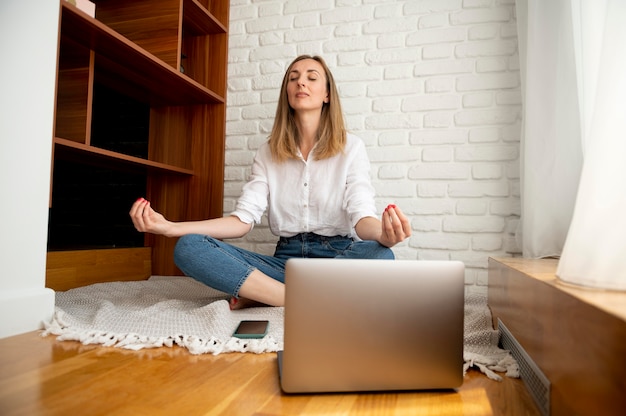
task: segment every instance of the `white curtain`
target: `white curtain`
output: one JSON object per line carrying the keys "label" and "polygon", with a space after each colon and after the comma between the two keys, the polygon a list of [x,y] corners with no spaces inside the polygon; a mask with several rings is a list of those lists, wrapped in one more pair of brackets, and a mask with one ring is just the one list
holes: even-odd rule
{"label": "white curtain", "polygon": [[[608,0],[598,2],[594,0],[594,6],[604,4],[604,12],[595,14],[581,9],[582,34],[587,30],[593,35],[586,39],[583,35],[583,42],[588,41],[589,45],[582,44],[585,53],[585,46],[597,49],[596,64],[587,62],[589,68],[583,67],[583,75],[586,80],[585,68],[595,76],[588,82],[595,85],[595,94],[587,98],[592,101],[585,115],[589,121],[586,127],[584,163],[572,222],[558,267],[557,274],[564,281],[582,285],[610,289],[626,290],[626,0]],[[585,4],[587,9],[591,8],[591,4]]]}
{"label": "white curtain", "polygon": [[560,256],[557,274],[562,280],[570,283],[600,288],[626,290],[626,0],[518,0],[517,6],[525,113],[522,147],[522,248],[525,257]]}
{"label": "white curtain", "polygon": [[521,233],[518,232],[524,257],[537,258],[561,255],[572,216],[582,161],[580,122],[572,29],[572,20],[569,6],[570,0],[518,0],[516,4],[518,24],[518,34],[524,109],[521,148],[522,161],[521,170],[522,200]]}

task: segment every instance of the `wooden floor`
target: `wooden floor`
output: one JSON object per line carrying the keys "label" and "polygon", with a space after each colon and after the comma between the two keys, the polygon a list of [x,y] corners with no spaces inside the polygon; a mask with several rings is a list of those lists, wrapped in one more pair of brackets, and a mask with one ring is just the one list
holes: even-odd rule
{"label": "wooden floor", "polygon": [[494,381],[475,370],[470,370],[461,388],[456,391],[359,394],[285,395],[280,392],[275,353],[255,354],[190,355],[186,349],[175,347],[133,351],[95,346],[85,346],[73,341],[58,341],[52,336],[43,338],[36,332],[0,339],[0,415],[161,415],[326,415],[330,414],[359,415],[538,415],[537,411],[521,380],[506,378],[501,382]]}

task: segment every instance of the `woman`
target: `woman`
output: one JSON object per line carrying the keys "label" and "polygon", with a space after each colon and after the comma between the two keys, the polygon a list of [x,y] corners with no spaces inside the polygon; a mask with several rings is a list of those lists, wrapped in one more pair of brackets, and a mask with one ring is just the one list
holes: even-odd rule
{"label": "woman", "polygon": [[[173,237],[181,237],[177,243],[174,255],[177,266],[187,275],[214,288],[233,295],[230,302],[232,310],[260,304],[278,306],[284,305],[284,272],[287,259],[291,257],[394,258],[391,248],[411,235],[409,221],[395,205],[389,205],[379,221],[376,214],[373,189],[369,179],[369,161],[361,139],[346,132],[339,98],[333,76],[321,57],[300,56],[289,65],[283,80],[274,125],[269,140],[260,147],[255,157],[249,182],[244,187],[235,210],[230,216],[202,221],[171,222],[152,209],[149,201],[141,198],[132,205],[130,215],[137,230]],[[267,208],[271,232],[280,237],[273,256],[261,255],[236,247],[220,240],[245,236],[259,221]]]}

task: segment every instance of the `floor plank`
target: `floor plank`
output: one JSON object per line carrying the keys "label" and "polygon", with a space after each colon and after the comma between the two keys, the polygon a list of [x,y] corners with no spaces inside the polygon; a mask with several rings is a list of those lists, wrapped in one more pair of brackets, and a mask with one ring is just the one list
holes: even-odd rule
{"label": "floor plank", "polygon": [[72,341],[58,341],[53,337],[42,337],[36,332],[0,339],[0,415],[153,415],[168,414],[191,415],[321,415],[329,414],[360,415],[538,415],[535,406],[520,380],[506,378],[501,382],[490,380],[478,371],[470,370],[461,388],[456,391],[346,394],[286,395],[280,391],[275,354],[251,354],[191,355],[186,349],[175,347],[134,351],[96,346],[88,346]]}

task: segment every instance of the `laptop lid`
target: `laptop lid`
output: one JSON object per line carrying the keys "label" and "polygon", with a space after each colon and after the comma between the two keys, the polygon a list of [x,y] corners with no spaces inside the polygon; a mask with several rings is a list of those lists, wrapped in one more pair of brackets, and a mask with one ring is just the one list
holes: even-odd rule
{"label": "laptop lid", "polygon": [[349,259],[297,259],[289,259],[286,265],[286,287],[284,326],[284,350],[278,355],[281,386],[284,392],[295,393],[438,389],[456,388],[462,384],[463,374],[464,264],[456,261],[359,260]]}

